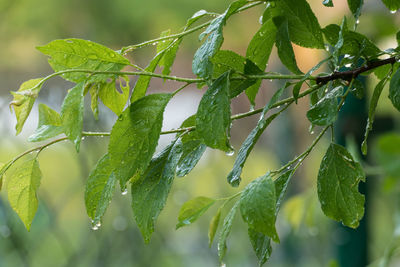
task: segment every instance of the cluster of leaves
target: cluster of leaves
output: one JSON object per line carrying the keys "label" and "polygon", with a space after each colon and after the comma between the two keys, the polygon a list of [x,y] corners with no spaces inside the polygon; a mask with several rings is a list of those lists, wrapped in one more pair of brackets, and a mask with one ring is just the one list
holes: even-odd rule
{"label": "cluster of leaves", "polygon": [[[45,147],[67,139],[73,143],[78,152],[83,136],[110,136],[108,151],[98,162],[90,174],[86,184],[85,201],[88,216],[92,219],[93,228],[97,229],[119,183],[124,195],[130,185],[133,215],[146,242],[150,239],[157,218],[164,207],[175,176],[184,177],[195,167],[207,147],[233,153],[230,143],[230,129],[232,121],[260,113],[260,119],[239,149],[232,171],[227,176],[228,183],[236,187],[241,183],[241,172],[248,157],[261,135],[272,121],[300,98],[309,96],[311,105],[307,117],[313,126],[323,127],[307,150],[277,170],[272,170],[248,184],[244,189],[231,197],[216,199],[200,196],[185,203],[179,213],[177,228],[193,223],[213,204],[222,203],[210,224],[209,239],[211,245],[219,227],[218,254],[222,262],[227,249],[226,240],[231,231],[233,220],[238,210],[247,226],[250,239],[261,266],[267,261],[271,253],[271,241],[279,242],[275,222],[288,185],[296,170],[335,121],[339,111],[349,93],[364,98],[362,83],[356,78],[360,75],[373,73],[380,79],[371,98],[368,121],[362,151],[367,154],[367,137],[372,128],[375,111],[382,89],[390,82],[390,101],[400,111],[400,72],[397,61],[400,51],[399,47],[382,51],[366,37],[355,31],[363,4],[363,0],[347,0],[356,22],[352,31],[346,18],[338,25],[333,24],[321,28],[315,15],[306,0],[255,1],[235,0],[222,15],[200,10],[188,20],[182,32],[175,34],[165,31],[159,38],[115,51],[94,42],[77,39],[56,40],[37,49],[49,57],[49,63],[55,72],[47,77],[27,81],[13,94],[14,99],[11,103],[17,119],[16,132],[21,131],[44,82],[56,75],[76,84],[67,93],[59,113],[44,104],[39,104],[39,123],[37,129],[28,139],[33,142],[43,141],[61,135],[65,135],[21,154],[2,166],[0,173],[0,186],[5,185],[11,205],[29,230],[38,205],[36,193],[42,179],[37,156]],[[318,195],[323,212],[329,217],[353,228],[357,227],[364,213],[364,197],[358,190],[359,182],[365,180],[363,169],[345,148],[332,142],[322,160],[318,176]],[[249,43],[245,56],[221,48],[223,41],[223,28],[230,17],[244,10],[265,4],[260,27]],[[188,85],[195,83],[207,87],[199,105],[197,113],[184,121],[180,129],[161,132],[165,107],[173,97]],[[232,98],[245,92],[252,106],[263,79],[283,79],[288,81],[272,97],[264,107],[241,114],[231,115],[230,103]],[[192,69],[197,78],[168,76],[183,37],[204,28],[198,39],[203,42],[194,55]],[[97,118],[99,98],[118,117],[110,133],[83,132],[84,96],[90,93],[92,114]],[[327,57],[305,74],[297,66],[292,43],[309,48],[327,50]],[[143,46],[157,43],[157,53],[145,69],[131,63],[124,55]],[[173,93],[146,94],[152,77],[174,80],[185,84]],[[274,44],[282,63],[291,74],[264,73]],[[176,134],[175,139],[158,154],[154,155],[160,134]],[[390,10],[400,9],[399,1],[382,0]],[[130,95],[129,75],[139,76]],[[311,74],[325,65],[329,71],[316,77]],[[282,93],[292,87],[292,97],[281,99]],[[212,18],[208,22],[195,26],[199,19]],[[332,0],[324,0],[322,4],[328,7],[333,6]],[[135,67],[138,71],[122,71],[127,66]],[[157,66],[163,67],[162,73],[154,73]],[[227,204],[235,201],[229,211]]]}

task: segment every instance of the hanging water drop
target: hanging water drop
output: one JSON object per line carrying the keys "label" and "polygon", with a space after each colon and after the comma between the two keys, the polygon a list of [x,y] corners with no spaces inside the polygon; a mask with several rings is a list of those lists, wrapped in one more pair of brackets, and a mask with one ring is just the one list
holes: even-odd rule
{"label": "hanging water drop", "polygon": [[392,14],[394,14],[398,11],[396,10],[391,10],[390,13]]}
{"label": "hanging water drop", "polygon": [[127,195],[128,191],[127,187],[126,189],[121,192],[122,195]]}
{"label": "hanging water drop", "polygon": [[262,24],[263,24],[263,16],[260,16],[259,19],[259,23]]}
{"label": "hanging water drop", "polygon": [[348,68],[352,67],[351,66],[351,64],[350,63],[343,65]]}
{"label": "hanging water drop", "polygon": [[233,149],[231,149],[225,153],[227,154],[225,155],[229,156],[233,156],[235,152]]}
{"label": "hanging water drop", "polygon": [[358,18],[355,23],[356,23],[357,26],[360,22],[360,20]]}
{"label": "hanging water drop", "polygon": [[101,224],[100,222],[97,223],[92,225],[92,230],[96,231],[97,230],[100,228]]}
{"label": "hanging water drop", "polygon": [[275,108],[279,109],[281,106],[279,105]]}
{"label": "hanging water drop", "polygon": [[310,133],[312,136],[314,133],[313,129]]}

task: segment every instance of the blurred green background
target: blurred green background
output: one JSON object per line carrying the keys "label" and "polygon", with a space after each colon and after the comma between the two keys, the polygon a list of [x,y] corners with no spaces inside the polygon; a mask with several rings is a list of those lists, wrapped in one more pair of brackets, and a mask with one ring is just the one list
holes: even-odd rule
{"label": "blurred green background", "polygon": [[[209,221],[218,208],[218,203],[193,225],[174,231],[179,208],[185,201],[200,195],[217,198],[232,195],[253,179],[279,166],[304,150],[313,141],[305,115],[309,101],[305,99],[289,109],[263,136],[244,169],[242,186],[237,189],[231,188],[225,180],[235,158],[210,149],[191,174],[184,178],[176,179],[165,209],[160,217],[150,244],[145,245],[133,220],[128,195],[124,196],[117,192],[98,231],[92,230],[84,206],[84,184],[90,170],[107,149],[108,138],[86,138],[82,145],[81,152],[77,155],[70,143],[58,144],[49,148],[39,156],[43,175],[39,196],[39,209],[29,234],[9,205],[4,190],[0,194],[0,266],[218,266],[217,247],[208,248],[207,232]],[[35,145],[25,141],[37,125],[37,110],[35,106],[21,135],[16,137],[14,133],[15,120],[7,107],[12,98],[8,92],[17,89],[23,81],[52,73],[46,58],[34,48],[55,39],[73,37],[87,39],[106,45],[114,49],[158,37],[161,32],[168,29],[178,32],[190,16],[200,9],[221,13],[231,1],[140,0],[69,0],[0,0],[0,162],[6,162],[15,155]],[[288,199],[278,219],[277,226],[282,243],[276,246],[268,266],[329,266],[336,257],[335,249],[347,236],[334,227],[332,222],[323,216],[317,200],[315,183],[320,161],[329,141],[325,139],[307,159],[290,186]],[[371,177],[374,189],[371,193],[368,246],[370,262],[379,259],[388,246],[397,247],[395,235],[396,222],[392,216],[398,211],[399,195],[398,172],[391,167],[399,165],[400,144],[387,148],[379,143],[371,148],[372,161],[382,167],[371,167],[370,171],[379,174]],[[396,46],[394,36],[400,25],[398,14],[391,14],[377,1],[365,1],[364,14],[360,19],[359,31],[378,43],[382,49]],[[249,41],[258,28],[262,6],[231,17],[224,31],[225,42],[222,49],[230,49],[244,55]],[[247,237],[247,227],[237,217],[228,243],[227,266],[256,266],[256,258]],[[188,116],[195,113],[202,92],[190,86],[167,107],[164,129],[176,128]],[[198,43],[197,33],[184,40],[173,68],[172,75],[191,77],[191,60]],[[345,1],[334,1],[335,8],[322,7],[321,0],[309,1],[323,28],[330,23],[340,23],[343,14],[351,18]],[[46,83],[38,100],[57,110],[71,84],[57,78]],[[116,118],[103,106],[100,111],[100,120],[95,122],[88,105],[85,116],[85,130],[108,131]],[[302,71],[306,71],[318,62],[326,52],[295,47],[296,57]],[[232,132],[233,144],[237,150],[258,119],[256,117],[234,122]],[[155,52],[155,47],[151,46],[134,52],[129,57],[143,68]],[[261,106],[280,84],[276,82],[264,81],[257,99],[257,106]],[[380,102],[379,116],[398,117],[387,100],[387,88]],[[245,112],[250,108],[246,97],[239,97],[232,102],[233,113]],[[151,91],[177,89],[177,84],[152,80]],[[275,51],[268,69],[276,71],[286,71],[278,64]],[[388,155],[395,159],[388,168],[381,159]],[[172,137],[161,137],[160,147],[165,146]],[[373,78],[368,81],[369,91],[376,82]],[[388,142],[392,144],[399,138],[394,134]],[[400,264],[394,260],[392,265]]]}

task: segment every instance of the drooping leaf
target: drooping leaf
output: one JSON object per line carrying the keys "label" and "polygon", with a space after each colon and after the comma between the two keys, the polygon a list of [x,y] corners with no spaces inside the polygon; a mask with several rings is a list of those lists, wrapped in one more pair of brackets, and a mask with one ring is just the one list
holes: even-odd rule
{"label": "drooping leaf", "polygon": [[363,195],[359,193],[358,186],[360,181],[365,181],[365,175],[360,164],[354,161],[351,154],[342,146],[332,143],[323,158],[321,163],[318,175],[318,195],[321,207],[325,215],[335,220],[340,221],[345,225],[349,227],[356,228],[358,225],[364,214],[364,205],[365,199]]}
{"label": "drooping leaf", "polygon": [[364,3],[364,0],[347,0],[349,8],[351,11],[355,19],[358,20],[359,15],[360,17],[362,7]]}
{"label": "drooping leaf", "polygon": [[[182,155],[177,165],[176,174],[178,177],[182,177],[188,174],[196,165],[202,156],[206,148],[206,146],[203,142],[201,138],[198,134],[198,131],[191,131],[181,136],[182,144]],[[191,116],[183,122],[180,128],[183,128],[195,126],[196,119],[195,115]]]}
{"label": "drooping leaf", "polygon": [[297,65],[294,52],[290,40],[288,29],[288,20],[284,17],[276,17],[272,19],[277,27],[276,42],[276,46],[278,50],[278,55],[282,63],[292,72],[296,74],[302,74]]}
{"label": "drooping leaf", "polygon": [[69,91],[63,102],[61,109],[61,121],[63,130],[65,134],[75,145],[77,151],[79,151],[82,134],[83,123],[84,101],[84,83],[79,83],[71,89]]}
{"label": "drooping leaf", "polygon": [[190,224],[197,220],[197,219],[215,203],[215,200],[207,197],[200,196],[190,200],[184,203],[180,210],[178,217],[178,222],[176,226],[177,230],[179,228]]}
{"label": "drooping leaf", "polygon": [[110,163],[110,158],[108,154],[105,154],[97,163],[93,170],[90,172],[88,180],[86,181],[85,196],[85,202],[86,210],[88,215],[92,220],[92,224],[94,225],[98,224],[101,220],[113,196],[114,191],[116,182],[116,178],[112,173],[112,169]]}
{"label": "drooping leaf", "polygon": [[213,82],[201,99],[196,116],[196,130],[207,146],[225,151],[230,151],[229,138],[229,134],[231,119],[230,120],[231,113],[229,91],[229,72],[226,72]]}
{"label": "drooping leaf", "polygon": [[41,178],[41,173],[38,162],[36,157],[26,160],[14,167],[14,171],[9,173],[7,176],[7,189],[9,202],[11,206],[15,211],[23,222],[27,230],[30,231],[31,224],[37,210],[38,206],[37,191],[39,187]]}
{"label": "drooping leaf", "polygon": [[399,68],[392,77],[390,81],[389,92],[389,98],[396,109],[400,111],[400,68]]}
{"label": "drooping leaf", "polygon": [[266,9],[263,15],[263,20],[265,21],[271,18],[279,16],[285,16],[288,20],[288,28],[291,41],[298,45],[303,47],[324,49],[324,44],[321,29],[317,19],[306,0],[281,0],[279,1],[274,1],[275,5],[269,5]]}
{"label": "drooping leaf", "polygon": [[372,129],[373,124],[375,115],[376,108],[382,91],[387,81],[387,79],[383,79],[377,84],[375,88],[370,102],[368,114],[368,118],[365,132],[364,139],[362,143],[361,149],[363,154],[366,155],[367,153],[367,141],[369,134],[369,133]]}
{"label": "drooping leaf", "polygon": [[[264,71],[266,67],[276,38],[275,38],[277,30],[275,25],[271,19],[264,23],[253,37],[248,46],[246,53],[246,58],[252,61],[258,66],[260,70]],[[261,79],[253,85],[247,89],[246,88],[246,93],[251,103],[254,105],[255,98],[259,89],[261,83]]]}
{"label": "drooping leaf", "polygon": [[260,267],[261,266],[267,262],[272,252],[271,239],[267,236],[262,233],[256,231],[252,228],[248,227],[248,235],[252,245],[253,249],[255,252],[258,259],[258,263]]}
{"label": "drooping leaf", "polygon": [[331,124],[336,120],[338,112],[338,104],[337,97],[343,93],[343,86],[338,86],[329,92],[314,105],[310,109],[307,113],[307,117],[313,125],[318,125],[322,126]]}
{"label": "drooping leaf", "polygon": [[152,160],[147,169],[142,179],[133,182],[131,187],[132,199],[132,208],[135,219],[146,243],[148,243],[153,232],[156,219],[157,219],[166,202],[174,177],[177,164],[182,152],[180,138],[174,141]]}
{"label": "drooping leaf", "polygon": [[55,111],[46,105],[41,103],[39,106],[39,119],[38,126],[33,135],[32,135],[27,139],[31,142],[36,142],[45,140],[53,137],[63,133],[61,118],[59,114]]}
{"label": "drooping leaf", "polygon": [[222,30],[228,18],[241,7],[248,3],[246,0],[238,0],[233,2],[223,14],[214,19],[204,32],[200,34],[199,39],[202,40],[206,35],[207,37],[204,42],[195,53],[192,65],[192,69],[193,73],[199,77],[208,79],[212,76],[213,67],[212,63],[210,59],[215,55],[220,48],[223,42],[223,34]]}
{"label": "drooping leaf", "polygon": [[239,150],[238,154],[231,172],[228,175],[227,179],[229,183],[233,186],[238,186],[241,180],[240,176],[244,165],[249,155],[259,138],[266,128],[278,114],[274,114],[267,118],[265,118],[266,114],[270,110],[271,106],[275,104],[278,101],[284,90],[289,84],[286,84],[278,90],[273,96],[269,102],[264,108],[261,116],[256,126],[251,132],[243,143]]}
{"label": "drooping leaf", "polygon": [[171,94],[154,94],[143,97],[131,104],[120,116],[112,128],[108,150],[116,178],[120,181],[121,187],[124,188],[127,181],[133,177],[141,176],[146,169],[156,148],[161,130],[164,109],[171,97]]}
{"label": "drooping leaf", "polygon": [[222,209],[220,207],[217,212],[213,217],[211,220],[209,227],[208,234],[209,242],[209,246],[210,248],[212,244],[217,230],[218,228],[221,216]]}
{"label": "drooping leaf", "polygon": [[255,180],[248,184],[241,195],[240,204],[240,209],[243,220],[247,223],[249,227],[269,237],[276,242],[280,241],[275,228],[276,214],[275,216],[276,208],[276,194],[275,185],[269,173],[267,174]]}
{"label": "drooping leaf", "polygon": [[29,115],[35,101],[41,88],[40,82],[43,80],[40,78],[37,79],[32,79],[25,82],[21,84],[20,88],[15,92],[10,92],[13,94],[14,98],[10,105],[14,108],[15,116],[16,114],[17,123],[15,127],[17,136],[20,133],[26,120]]}
{"label": "drooping leaf", "polygon": [[[157,46],[157,53],[159,53],[164,50],[166,50],[163,56],[160,60],[158,66],[163,67],[162,74],[165,75],[169,75],[171,71],[171,68],[173,64],[179,47],[182,40],[181,38],[177,40],[170,40],[159,42]],[[166,31],[162,32],[161,37],[169,36],[171,33],[170,29]]]}
{"label": "drooping leaf", "polygon": [[[120,71],[125,66],[130,64],[129,60],[113,50],[107,47],[91,41],[72,38],[70,39],[54,40],[44,46],[37,47],[38,50],[44,54],[50,56],[49,63],[55,72],[73,69],[82,69],[94,71]],[[78,83],[86,80],[89,74],[83,72],[64,73],[62,76],[66,80]],[[91,82],[97,81],[95,82],[103,81],[112,76],[103,74],[90,77]]]}
{"label": "drooping leaf", "polygon": [[125,79],[126,85],[124,86],[121,81],[119,82],[121,91],[121,93],[117,91],[116,85],[114,80],[109,83],[102,83],[98,84],[99,86],[98,90],[99,97],[105,106],[111,110],[117,115],[121,114],[129,98],[129,80],[126,76]]}
{"label": "drooping leaf", "polygon": [[[340,54],[358,55],[363,46],[362,55],[367,58],[372,58],[376,56],[376,55],[380,53],[380,49],[372,42],[365,36],[357,32],[351,31],[346,29],[343,33],[343,44],[340,50]],[[340,26],[334,24],[330,24],[322,30],[328,41],[331,45],[335,46],[339,39]]]}
{"label": "drooping leaf", "polygon": [[400,9],[400,2],[397,0],[382,0],[382,1],[390,11],[395,12],[399,9]]}
{"label": "drooping leaf", "polygon": [[324,6],[331,7],[335,6],[333,5],[333,1],[331,0],[323,0],[323,2],[322,2]]}
{"label": "drooping leaf", "polygon": [[226,241],[231,231],[234,218],[238,210],[240,201],[237,201],[232,208],[225,218],[223,222],[222,228],[219,235],[218,244],[218,253],[220,261],[222,262],[223,258],[224,258],[226,253],[227,247]]}

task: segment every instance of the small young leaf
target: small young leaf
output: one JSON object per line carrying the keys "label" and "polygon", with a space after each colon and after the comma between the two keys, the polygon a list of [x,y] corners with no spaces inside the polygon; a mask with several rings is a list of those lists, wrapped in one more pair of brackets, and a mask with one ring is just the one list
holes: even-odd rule
{"label": "small young leaf", "polygon": [[180,210],[178,217],[178,224],[176,225],[176,229],[180,228],[180,227],[188,225],[194,222],[210,207],[215,203],[215,200],[207,197],[200,196],[190,200],[184,203]]}
{"label": "small young leaf", "polygon": [[276,42],[276,46],[278,50],[278,54],[281,61],[290,71],[296,74],[302,74],[297,65],[294,52],[290,40],[288,29],[288,20],[284,17],[276,17],[272,19],[277,27]]}
{"label": "small young leaf", "polygon": [[[44,54],[50,56],[49,63],[55,72],[72,69],[85,69],[93,71],[120,71],[125,66],[130,64],[129,60],[113,50],[109,48],[91,41],[71,38],[71,39],[55,40],[44,46],[37,47],[38,50]],[[88,73],[77,72],[75,73],[66,73],[61,76],[66,80],[78,83],[86,80]],[[97,82],[105,80],[112,76],[103,74],[101,75],[95,75],[90,78],[91,82]]]}
{"label": "small young leaf", "polygon": [[45,140],[53,137],[63,133],[63,129],[61,126],[62,124],[60,115],[55,111],[46,105],[41,103],[39,106],[39,119],[38,126],[33,135],[32,135],[27,139],[31,142],[36,142]]}
{"label": "small young leaf", "polygon": [[[141,98],[145,96],[151,79],[151,76],[147,76],[141,75],[138,79],[134,87],[133,92],[131,96],[130,101],[132,103]],[[165,50],[156,55],[145,69],[146,72],[154,72],[165,52]]]}
{"label": "small young leaf", "polygon": [[114,125],[111,132],[110,141],[108,149],[115,175],[120,182],[122,188],[124,188],[127,181],[133,177],[141,176],[146,169],[156,148],[161,130],[164,109],[171,97],[171,94],[153,94],[144,97],[131,104],[120,116]]}
{"label": "small young leaf", "polygon": [[231,119],[230,120],[231,112],[230,108],[229,85],[229,72],[226,72],[214,81],[202,98],[199,105],[196,117],[196,130],[207,146],[225,151],[230,151],[229,140],[229,134]]}
{"label": "small young leaf", "polygon": [[254,250],[258,259],[258,263],[260,267],[268,261],[272,252],[271,239],[267,236],[249,227],[248,230],[248,235]]}
{"label": "small young leaf", "polygon": [[217,212],[213,217],[211,220],[209,227],[208,235],[209,241],[209,247],[211,247],[217,230],[218,228],[221,216],[222,209],[220,207]]}
{"label": "small young leaf", "polygon": [[35,101],[42,86],[38,86],[43,79],[39,78],[38,79],[34,79],[24,82],[20,87],[17,92],[10,92],[13,94],[14,98],[10,105],[14,108],[15,116],[16,114],[17,123],[15,127],[17,136],[20,133],[26,120],[29,115]]}
{"label": "small young leaf", "polygon": [[[246,58],[252,61],[258,66],[260,70],[264,71],[267,65],[273,46],[275,42],[275,38],[277,30],[275,25],[271,19],[263,23],[261,27],[253,37],[248,46],[246,53]],[[247,89],[246,88],[246,93],[251,103],[254,105],[255,98],[259,89],[261,83],[261,79],[253,85]]]}
{"label": "small young leaf", "polygon": [[108,154],[105,154],[97,163],[93,170],[90,172],[88,180],[86,182],[85,196],[85,200],[86,210],[88,215],[92,220],[92,224],[96,224],[100,222],[112,198],[114,191],[115,187],[116,179],[114,175],[112,175],[112,169],[110,163],[110,159]]}
{"label": "small young leaf", "polygon": [[69,91],[63,102],[61,109],[61,118],[62,126],[63,130],[66,135],[75,145],[77,151],[79,151],[82,134],[83,121],[84,101],[84,83],[79,83]]}
{"label": "small young leaf", "polygon": [[213,67],[212,63],[210,59],[215,55],[220,48],[223,42],[223,34],[222,30],[228,18],[241,7],[248,3],[246,0],[238,0],[233,2],[223,14],[214,19],[204,32],[200,34],[199,39],[202,40],[206,35],[207,37],[205,41],[199,48],[195,53],[192,65],[192,70],[194,74],[202,78],[209,79],[212,75]]}
{"label": "small young leaf", "polygon": [[256,126],[251,132],[243,143],[239,150],[238,155],[235,161],[232,171],[228,175],[227,179],[229,183],[233,186],[238,186],[241,180],[240,176],[244,165],[249,155],[259,138],[266,128],[272,121],[278,115],[276,114],[272,115],[266,119],[264,118],[271,107],[273,105],[278,101],[284,90],[289,84],[287,83],[276,92],[275,93],[267,105],[265,106],[261,116]]}
{"label": "small young leaf", "polygon": [[360,221],[364,214],[364,205],[365,199],[363,195],[359,193],[358,186],[360,181],[365,181],[365,175],[360,164],[354,161],[351,155],[344,147],[332,143],[323,158],[321,163],[318,175],[318,195],[321,205],[321,207],[325,215],[335,220],[340,221],[346,226],[354,228],[358,227]]}
{"label": "small young leaf", "polygon": [[400,2],[397,0],[382,0],[382,1],[390,11],[395,12],[399,9],[400,9]]}
{"label": "small young leaf", "polygon": [[307,117],[313,125],[320,125],[320,126],[332,124],[336,120],[338,112],[338,104],[337,97],[343,93],[343,86],[338,86],[329,92],[314,105],[310,109],[307,113]]}
{"label": "small young leaf", "polygon": [[232,228],[233,221],[239,207],[239,205],[240,201],[237,201],[232,208],[225,218],[223,222],[222,228],[220,234],[219,233],[218,246],[218,251],[219,259],[222,263],[222,261],[225,256],[227,248],[226,240],[230,233]]}
{"label": "small young leaf", "polygon": [[331,7],[333,7],[334,6],[332,0],[323,0],[323,2],[322,2],[324,6]]}
{"label": "small young leaf", "polygon": [[390,82],[389,91],[389,98],[396,109],[400,111],[400,68],[399,68],[392,77]]}
{"label": "small young leaf", "polygon": [[288,28],[291,41],[298,45],[303,47],[324,49],[324,44],[321,29],[317,19],[306,0],[281,0],[279,1],[274,1],[275,5],[269,5],[266,9],[263,15],[264,20],[279,16],[285,16],[288,20]]}
{"label": "small young leaf", "polygon": [[279,242],[279,238],[276,232],[275,226],[276,216],[275,214],[276,210],[276,194],[274,182],[273,182],[269,173],[255,180],[248,184],[241,195],[240,204],[240,209],[243,219],[248,225],[248,226],[256,231],[266,235],[276,242]]}
{"label": "small young leaf", "polygon": [[31,224],[37,210],[38,206],[37,191],[39,187],[41,178],[41,173],[37,159],[37,157],[33,157],[35,158],[30,158],[19,164],[15,167],[14,171],[7,175],[7,186],[8,198],[11,206],[16,212],[20,218],[23,222],[25,226],[28,231],[30,230]]}
{"label": "small young leaf", "polygon": [[132,199],[132,208],[135,219],[146,243],[148,243],[151,235],[154,231],[155,222],[161,211],[165,205],[174,177],[177,164],[182,152],[180,138],[174,141],[152,160],[147,169],[142,179],[133,182],[131,187]]}
{"label": "small young leaf", "polygon": [[366,155],[367,153],[367,141],[369,134],[369,133],[372,129],[373,124],[375,115],[375,111],[382,91],[385,85],[386,85],[387,79],[382,79],[376,86],[374,90],[373,94],[371,98],[368,114],[368,119],[363,142],[362,143],[361,149],[363,154]]}
{"label": "small young leaf", "polygon": [[364,0],[347,0],[349,8],[350,8],[351,12],[352,12],[355,19],[358,20],[359,15],[360,17],[362,7],[364,3]]}
{"label": "small young leaf", "polygon": [[123,93],[119,93],[117,89],[115,84],[115,80],[109,83],[99,83],[98,86],[99,86],[98,90],[99,96],[104,105],[114,112],[117,116],[121,114],[129,98],[129,80],[126,76],[125,79],[126,85],[124,86],[121,81],[119,82],[121,91]]}

